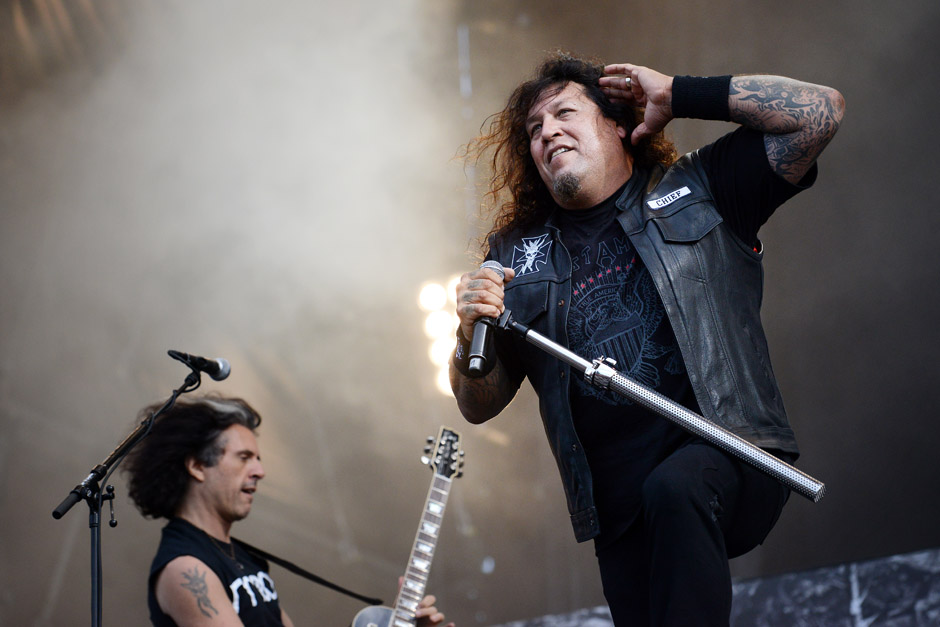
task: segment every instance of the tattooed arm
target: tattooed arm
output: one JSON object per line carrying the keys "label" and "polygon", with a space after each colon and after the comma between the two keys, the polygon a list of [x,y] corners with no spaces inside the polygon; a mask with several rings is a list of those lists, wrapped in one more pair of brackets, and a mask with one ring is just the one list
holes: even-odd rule
{"label": "tattooed arm", "polygon": [[[469,422],[479,424],[497,415],[513,398],[518,388],[513,382],[501,362],[497,359],[494,368],[483,378],[469,378],[456,369],[452,360],[450,366],[450,382],[460,411]],[[463,335],[468,339],[472,338],[474,322],[481,317],[498,317],[505,308],[503,302],[504,295],[503,286],[515,276],[513,268],[504,268],[505,279],[501,279],[495,272],[487,268],[478,270],[463,275],[457,287],[457,313]]]}
{"label": "tattooed arm", "polygon": [[831,88],[776,76],[741,76],[731,78],[729,106],[732,121],[747,127],[764,132],[764,142],[769,162],[775,173],[791,183],[797,184],[836,133],[844,114],[844,100],[839,92]]}
{"label": "tattooed arm", "polygon": [[518,388],[512,382],[501,363],[497,360],[495,367],[487,376],[479,378],[470,378],[463,375],[450,363],[450,382],[459,408],[464,417],[473,424],[480,424],[495,416],[510,403]]}
{"label": "tattooed arm", "polygon": [[186,627],[193,626],[235,627],[244,625],[233,608],[219,577],[200,560],[191,556],[182,556],[171,560],[158,576],[155,585],[156,598],[161,610],[172,618],[176,624]]}
{"label": "tattooed arm", "polygon": [[[730,85],[728,103],[731,120],[747,127],[763,132],[768,161],[777,175],[792,183],[799,182],[837,131],[844,113],[844,99],[836,89],[777,76],[733,76]],[[604,67],[607,76],[600,78],[601,89],[613,100],[645,107],[644,121],[636,127],[630,139],[635,144],[644,137],[660,132],[673,119],[672,102],[673,78],[645,67],[628,64],[614,64]]]}

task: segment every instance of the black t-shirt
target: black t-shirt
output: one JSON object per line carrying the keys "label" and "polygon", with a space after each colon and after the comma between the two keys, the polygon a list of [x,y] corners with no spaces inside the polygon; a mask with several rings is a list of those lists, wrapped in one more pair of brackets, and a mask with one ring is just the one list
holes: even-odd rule
{"label": "black t-shirt", "polygon": [[[567,322],[568,347],[583,358],[609,357],[616,360],[616,371],[652,388],[695,412],[699,411],[676,339],[650,274],[617,221],[615,201],[625,192],[628,206],[639,201],[648,181],[648,172],[637,170],[624,186],[600,205],[586,210],[555,210],[555,220],[572,261],[572,290]],[[647,474],[691,436],[674,424],[612,392],[600,391],[576,376],[570,383],[571,404],[575,427],[591,468],[594,498],[602,531],[595,541],[600,545],[616,539],[630,524],[639,510],[640,489]],[[761,133],[740,128],[699,150],[718,211],[731,230],[744,242],[757,247],[757,231],[777,207],[815,179],[815,166],[798,186],[791,185],[770,171]]]}
{"label": "black t-shirt", "polygon": [[741,127],[699,150],[716,205],[725,222],[745,243],[756,245],[758,229],[764,224],[778,207],[798,193],[812,186],[816,179],[817,167],[815,163],[797,185],[791,184],[774,173],[768,163],[763,133]]}
{"label": "black t-shirt", "polygon": [[[283,627],[277,593],[272,579],[268,573],[267,562],[248,553],[236,540],[230,545],[212,539],[203,531],[183,519],[174,518],[163,528],[161,542],[151,566],[148,589],[148,603],[153,625],[160,627],[175,627],[176,623],[160,609],[155,596],[156,577],[169,562],[180,556],[192,556],[200,560],[219,577],[236,611],[246,627]],[[235,560],[231,558],[231,550],[234,546]]]}

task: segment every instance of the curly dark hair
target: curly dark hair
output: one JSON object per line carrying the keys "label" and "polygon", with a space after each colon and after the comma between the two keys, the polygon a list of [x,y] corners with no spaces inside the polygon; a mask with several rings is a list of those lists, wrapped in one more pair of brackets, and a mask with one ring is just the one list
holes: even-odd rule
{"label": "curly dark hair", "polygon": [[[219,436],[232,425],[241,425],[255,431],[261,423],[261,416],[243,399],[209,395],[205,395],[194,399],[180,399],[168,410],[156,418],[148,435],[135,446],[125,460],[123,471],[129,478],[129,494],[143,515],[152,518],[173,518],[185,496],[190,478],[186,466],[186,459],[194,458],[206,466],[215,466],[224,451],[224,440]],[[141,409],[138,418],[142,421],[163,406],[162,402]]]}
{"label": "curly dark hair", "polygon": [[525,122],[531,108],[548,90],[560,90],[572,82],[582,85],[585,93],[599,108],[603,116],[616,122],[628,131],[623,142],[624,149],[632,154],[636,167],[647,167],[657,164],[668,166],[677,159],[675,146],[660,133],[643,139],[634,147],[630,142],[630,135],[643,118],[644,109],[610,101],[600,88],[598,79],[603,75],[604,64],[594,60],[583,59],[559,51],[543,61],[533,78],[516,87],[502,111],[489,117],[489,127],[466,146],[466,158],[477,163],[491,152],[489,164],[492,169],[492,176],[482,211],[483,215],[495,213],[491,230],[484,238],[485,243],[491,235],[500,235],[544,221],[555,206],[531,156]]}

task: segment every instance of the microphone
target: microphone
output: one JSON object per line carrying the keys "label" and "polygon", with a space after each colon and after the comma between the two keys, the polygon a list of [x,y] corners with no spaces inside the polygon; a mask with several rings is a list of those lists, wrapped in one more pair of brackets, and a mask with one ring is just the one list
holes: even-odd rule
{"label": "microphone", "polygon": [[204,372],[210,376],[213,380],[219,381],[223,380],[229,376],[231,369],[229,362],[223,358],[209,359],[173,350],[169,350],[167,355],[185,364],[194,370]]}
{"label": "microphone", "polygon": [[[474,330],[470,345],[468,369],[471,377],[481,377],[487,369],[487,361],[492,359],[492,330],[496,325],[496,319],[487,317],[481,317],[474,322]],[[502,264],[494,260],[489,260],[480,265],[480,269],[488,268],[494,271],[501,279],[505,278]]]}

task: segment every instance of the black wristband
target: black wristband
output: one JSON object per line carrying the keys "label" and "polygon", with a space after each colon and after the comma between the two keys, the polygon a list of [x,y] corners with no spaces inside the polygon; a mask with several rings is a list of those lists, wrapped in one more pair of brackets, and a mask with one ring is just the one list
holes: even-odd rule
{"label": "black wristband", "polygon": [[731,75],[713,77],[674,76],[672,90],[672,112],[674,118],[695,118],[700,119],[730,121],[730,113],[728,104],[730,87]]}
{"label": "black wristband", "polygon": [[469,366],[470,341],[464,335],[461,327],[458,326],[457,333],[457,342],[451,358],[452,363],[457,371],[465,377],[470,377]]}
{"label": "black wristband", "polygon": [[[457,342],[454,350],[452,354],[452,362],[456,370],[465,377],[472,378],[482,378],[489,374],[495,366],[496,359],[487,359],[484,364],[482,371],[473,373],[469,370],[470,360],[469,356],[470,352],[471,342],[464,335],[460,326],[457,330]],[[492,336],[489,341],[492,342]]]}

